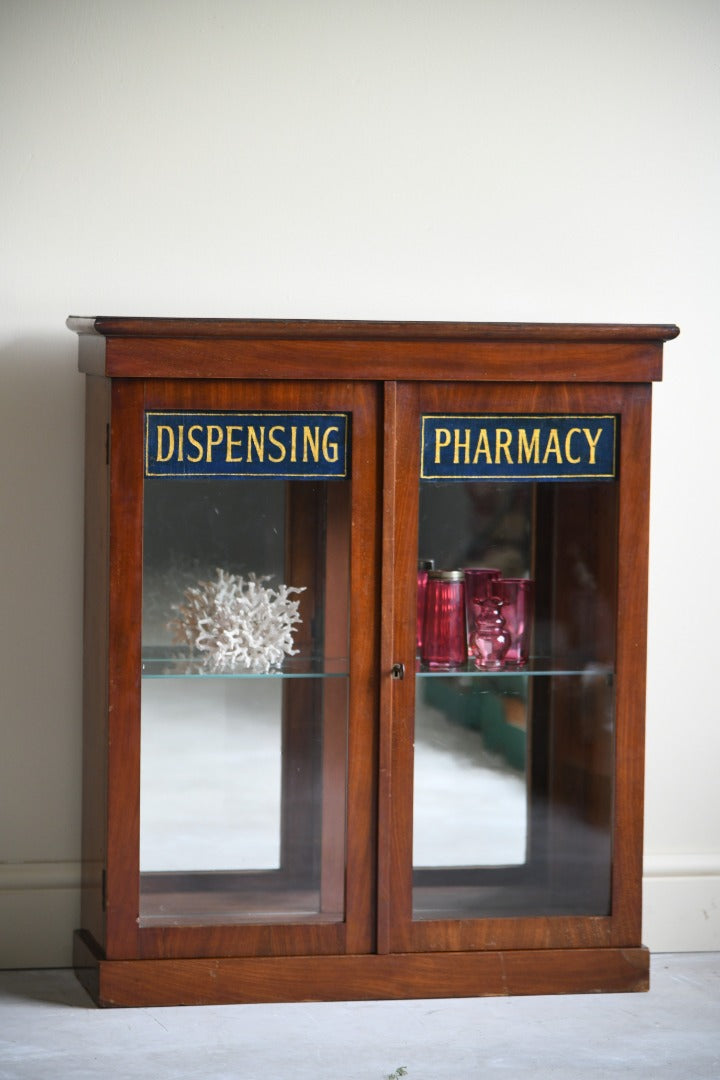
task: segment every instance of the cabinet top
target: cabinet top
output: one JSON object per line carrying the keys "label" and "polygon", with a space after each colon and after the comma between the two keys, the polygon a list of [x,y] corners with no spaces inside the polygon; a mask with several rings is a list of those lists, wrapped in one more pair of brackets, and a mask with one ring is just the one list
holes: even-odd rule
{"label": "cabinet top", "polygon": [[678,327],[671,324],[485,323],[468,322],[121,317],[113,316],[84,317],[70,316],[66,325],[80,336],[80,369],[88,373],[121,377],[204,378],[434,379],[544,381],[647,381],[661,378],[663,343],[678,335]]}
{"label": "cabinet top", "polygon": [[425,321],[368,321],[364,320],[183,318],[97,316],[92,317],[70,316],[66,325],[78,334],[98,334],[108,337],[132,337],[282,339],[427,340],[533,342],[569,341],[576,342],[618,341],[622,342],[667,341],[679,335],[679,328],[673,324],[537,323]]}

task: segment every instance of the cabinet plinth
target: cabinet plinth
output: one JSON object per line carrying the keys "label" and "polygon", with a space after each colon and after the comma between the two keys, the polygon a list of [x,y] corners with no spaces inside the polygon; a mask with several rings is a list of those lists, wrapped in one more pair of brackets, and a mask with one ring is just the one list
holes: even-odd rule
{"label": "cabinet plinth", "polygon": [[675,326],[152,319],[71,317],[86,381],[86,463],[83,874],[81,926],[75,937],[75,971],[99,1004],[120,1006],[646,990],[649,955],[640,942],[651,383],[661,377],[663,344],[678,334]]}

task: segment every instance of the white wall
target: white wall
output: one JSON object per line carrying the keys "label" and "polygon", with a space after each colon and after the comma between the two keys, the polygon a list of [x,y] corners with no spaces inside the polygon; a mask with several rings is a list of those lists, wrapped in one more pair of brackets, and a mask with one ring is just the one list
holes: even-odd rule
{"label": "white wall", "polygon": [[280,0],[5,0],[0,5],[0,567],[0,965],[67,965],[78,902],[80,797],[82,379],[76,372],[76,339],[63,326],[67,314],[179,315],[678,322],[683,336],[666,346],[666,379],[655,392],[647,781],[645,941],[655,950],[720,948],[720,818],[717,780],[720,739],[712,678],[718,637],[716,410],[720,155],[720,7],[715,0],[444,0],[440,2]]}

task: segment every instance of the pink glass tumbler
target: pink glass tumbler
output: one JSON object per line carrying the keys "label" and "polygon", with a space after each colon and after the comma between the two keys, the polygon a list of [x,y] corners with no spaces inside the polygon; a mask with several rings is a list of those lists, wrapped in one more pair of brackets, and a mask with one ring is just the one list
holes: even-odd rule
{"label": "pink glass tumbler", "polygon": [[534,581],[530,579],[502,578],[497,584],[498,595],[502,602],[502,611],[510,636],[510,646],[505,656],[505,667],[521,667],[528,664],[532,626],[534,599]]}
{"label": "pink glass tumbler", "polygon": [[467,658],[467,639],[465,621],[465,589],[463,571],[430,570],[428,574],[426,593],[421,659],[430,669],[449,669],[463,665]]}
{"label": "pink glass tumbler", "polygon": [[466,622],[469,650],[472,655],[477,655],[471,639],[474,631],[476,612],[476,606],[486,599],[497,593],[492,587],[501,577],[500,569],[484,568],[467,568],[464,570],[465,586]]}

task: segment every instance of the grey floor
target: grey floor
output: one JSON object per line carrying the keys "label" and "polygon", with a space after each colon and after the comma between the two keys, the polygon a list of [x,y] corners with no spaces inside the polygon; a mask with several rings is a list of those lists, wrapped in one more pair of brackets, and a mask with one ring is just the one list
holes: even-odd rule
{"label": "grey floor", "polygon": [[666,1078],[720,1080],[720,953],[654,955],[652,959],[652,988],[648,994],[422,1001],[97,1010],[69,971],[0,971],[0,1079],[13,1080],[99,1080],[193,1080],[388,1080],[471,1080],[475,1078],[582,1080],[620,1076],[625,1080]]}

